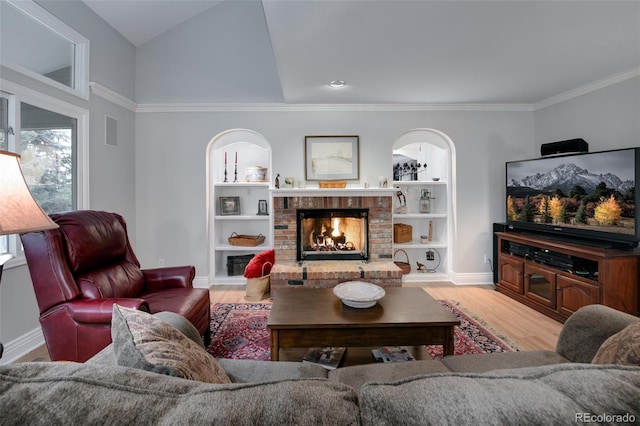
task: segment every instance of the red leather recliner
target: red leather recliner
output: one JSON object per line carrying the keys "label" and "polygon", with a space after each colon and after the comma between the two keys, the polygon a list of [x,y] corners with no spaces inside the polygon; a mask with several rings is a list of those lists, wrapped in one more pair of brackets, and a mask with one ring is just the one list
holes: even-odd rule
{"label": "red leather recliner", "polygon": [[50,215],[61,228],[40,232],[22,234],[21,237],[40,312],[40,320],[51,361],[65,360],[83,362],[111,343],[111,321],[113,303],[153,313],[167,311],[178,313],[192,322],[208,343],[210,320],[210,302],[208,289],[193,288],[192,284],[196,269],[192,266],[171,267],[142,270],[138,261],[130,246],[124,219],[119,214],[86,210]]}

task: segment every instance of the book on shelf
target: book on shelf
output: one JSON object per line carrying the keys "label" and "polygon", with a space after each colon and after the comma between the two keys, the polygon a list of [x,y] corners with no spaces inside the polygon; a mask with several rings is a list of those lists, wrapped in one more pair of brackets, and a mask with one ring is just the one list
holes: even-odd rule
{"label": "book on shelf", "polygon": [[415,360],[414,356],[410,353],[406,346],[385,346],[372,349],[372,354],[374,358],[377,362],[398,362],[411,361]]}
{"label": "book on shelf", "polygon": [[309,349],[303,357],[303,363],[311,363],[320,365],[326,369],[331,370],[336,369],[339,365],[343,357],[347,347],[314,347]]}

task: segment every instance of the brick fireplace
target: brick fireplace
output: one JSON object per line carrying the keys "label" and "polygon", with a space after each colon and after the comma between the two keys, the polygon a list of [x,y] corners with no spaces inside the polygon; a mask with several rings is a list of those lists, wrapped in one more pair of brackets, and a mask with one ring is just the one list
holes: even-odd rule
{"label": "brick fireplace", "polygon": [[[392,211],[392,191],[381,189],[345,189],[337,190],[315,189],[298,190],[277,190],[273,192],[274,230],[274,247],[276,254],[276,264],[271,272],[271,293],[276,296],[279,288],[292,286],[299,287],[332,287],[341,282],[355,280],[371,282],[384,287],[400,287],[402,282],[401,270],[392,262],[393,236]],[[298,239],[297,226],[298,214],[300,210],[305,211],[321,210],[330,211],[366,211],[368,220],[368,261],[330,258],[326,260],[306,260],[298,263]]]}

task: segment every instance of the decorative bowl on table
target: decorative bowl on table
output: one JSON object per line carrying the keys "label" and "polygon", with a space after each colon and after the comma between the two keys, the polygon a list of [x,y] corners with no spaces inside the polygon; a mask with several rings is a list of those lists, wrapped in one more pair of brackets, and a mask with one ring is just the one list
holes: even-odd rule
{"label": "decorative bowl on table", "polygon": [[355,308],[368,308],[373,306],[386,294],[383,288],[374,284],[360,281],[350,281],[336,285],[333,290],[334,294],[347,306]]}

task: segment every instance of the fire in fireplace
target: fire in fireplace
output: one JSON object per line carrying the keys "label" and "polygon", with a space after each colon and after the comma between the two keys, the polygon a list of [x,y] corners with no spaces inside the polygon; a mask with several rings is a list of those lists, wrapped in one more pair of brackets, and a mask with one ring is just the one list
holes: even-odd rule
{"label": "fire in fireplace", "polygon": [[297,214],[297,261],[310,260],[359,260],[368,261],[369,257],[368,214],[368,209],[318,209],[308,210],[298,209]]}

